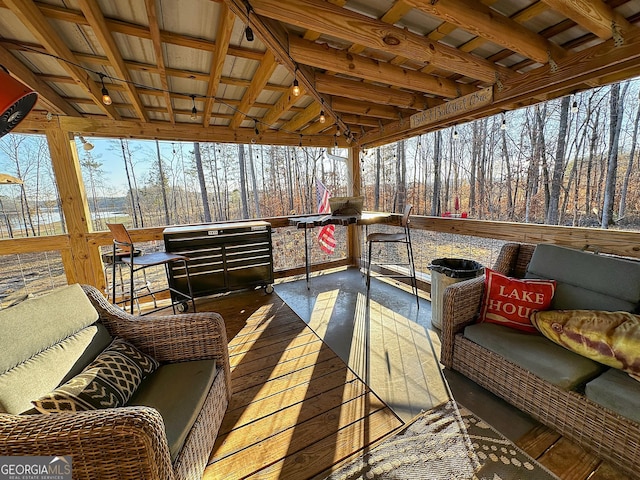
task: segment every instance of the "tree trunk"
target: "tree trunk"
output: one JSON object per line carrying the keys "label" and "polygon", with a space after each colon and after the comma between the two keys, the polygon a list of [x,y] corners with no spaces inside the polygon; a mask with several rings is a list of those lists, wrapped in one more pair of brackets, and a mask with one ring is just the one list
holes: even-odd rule
{"label": "tree trunk", "polygon": [[376,150],[376,166],[375,173],[374,196],[374,210],[379,212],[380,208],[380,191],[381,169],[381,151],[379,146]]}
{"label": "tree trunk", "polygon": [[401,140],[397,142],[397,152],[396,175],[396,188],[397,194],[395,203],[396,205],[395,212],[403,212],[406,202],[406,165],[405,144],[405,140]]}
{"label": "tree trunk", "polygon": [[619,84],[613,84],[611,88],[610,99],[610,118],[609,141],[609,151],[607,161],[607,170],[604,195],[603,204],[603,213],[600,227],[605,228],[614,223],[613,216],[617,170],[620,133],[624,111],[624,100],[630,82],[626,82],[621,93]]}
{"label": "tree trunk", "polygon": [[549,196],[549,200],[546,212],[546,224],[557,225],[559,217],[559,198],[564,177],[565,163],[565,156],[569,106],[571,100],[571,96],[562,97],[560,113],[560,121],[557,144],[550,191]]}
{"label": "tree trunk", "polygon": [[249,218],[248,211],[248,206],[246,186],[246,173],[244,151],[244,147],[241,143],[238,146],[239,174],[240,194],[241,198],[242,218],[245,219]]}
{"label": "tree trunk", "polygon": [[440,216],[441,214],[440,192],[441,188],[441,131],[437,131],[435,134],[434,153],[433,163],[434,167],[434,171],[433,176],[434,176],[433,185],[432,201],[431,216]]}
{"label": "tree trunk", "polygon": [[618,215],[619,219],[624,218],[626,211],[626,205],[627,193],[630,177],[632,172],[637,141],[638,129],[640,121],[640,105],[639,103],[634,122],[633,133],[631,139],[631,145],[628,163],[621,190],[620,201]]}
{"label": "tree trunk", "polygon": [[171,225],[171,220],[168,202],[167,198],[166,185],[163,164],[161,157],[159,145],[159,141],[156,139],[157,159],[158,170],[160,181],[160,185],[162,196],[165,213],[165,225]]}
{"label": "tree trunk", "polygon": [[[249,166],[252,185],[255,215],[256,218],[260,218],[262,214],[260,206],[259,195],[255,170],[252,147],[250,143],[248,146],[249,150]],[[293,193],[291,193],[291,197],[290,202],[293,203]]]}
{"label": "tree trunk", "polygon": [[200,146],[200,142],[194,142],[194,152],[195,158],[198,177],[200,186],[203,209],[204,217],[204,221],[208,223],[212,221],[211,216],[209,201],[203,167]]}

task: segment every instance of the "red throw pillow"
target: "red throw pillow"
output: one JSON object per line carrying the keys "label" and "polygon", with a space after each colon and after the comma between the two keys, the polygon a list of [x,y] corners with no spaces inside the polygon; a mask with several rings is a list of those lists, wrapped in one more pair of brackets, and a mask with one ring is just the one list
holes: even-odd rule
{"label": "red throw pillow", "polygon": [[548,309],[555,293],[556,281],[533,279],[522,280],[508,277],[485,267],[485,292],[479,322],[485,322],[494,323],[531,333],[539,332],[532,324],[529,319],[530,314],[536,311]]}

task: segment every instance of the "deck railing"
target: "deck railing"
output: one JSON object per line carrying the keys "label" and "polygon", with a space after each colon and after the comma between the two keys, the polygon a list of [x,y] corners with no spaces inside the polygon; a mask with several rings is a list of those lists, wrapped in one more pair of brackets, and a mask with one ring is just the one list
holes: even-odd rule
{"label": "deck railing", "polygon": [[[622,230],[569,227],[422,216],[412,216],[411,223],[417,269],[428,286],[428,265],[434,258],[449,257],[460,257],[478,261],[487,266],[491,266],[502,244],[508,241],[531,243],[550,243],[640,259],[640,232]],[[101,249],[105,253],[113,243],[110,231],[83,234],[81,238],[66,235],[0,240],[0,261],[5,265],[0,276],[0,300],[21,293],[40,293],[60,284],[73,283],[84,276],[76,269],[83,263],[78,261],[73,247],[84,240],[89,249]],[[264,218],[272,225],[275,275],[279,278],[304,274],[304,232],[289,225],[289,217]],[[316,245],[310,249],[312,270],[316,271],[346,265],[358,265],[361,257],[363,233],[359,227],[336,227],[336,236],[338,245],[333,255],[323,254]],[[151,242],[159,249],[163,248],[163,226],[130,230],[134,243]],[[399,225],[400,216],[393,214],[384,225],[376,225],[368,228],[389,229]],[[102,289],[105,285],[103,270],[96,270],[92,284]],[[314,232],[309,232],[310,239],[315,238]]]}

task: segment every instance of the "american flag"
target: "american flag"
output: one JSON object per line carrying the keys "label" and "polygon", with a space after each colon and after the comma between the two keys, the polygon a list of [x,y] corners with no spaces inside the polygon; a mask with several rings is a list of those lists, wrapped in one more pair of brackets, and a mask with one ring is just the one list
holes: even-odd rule
{"label": "american flag", "polygon": [[[332,254],[336,245],[334,234],[335,230],[335,225],[327,225],[322,227],[318,234],[318,241],[322,250],[328,254]],[[319,179],[316,178],[318,213],[331,213],[329,202],[330,193]]]}

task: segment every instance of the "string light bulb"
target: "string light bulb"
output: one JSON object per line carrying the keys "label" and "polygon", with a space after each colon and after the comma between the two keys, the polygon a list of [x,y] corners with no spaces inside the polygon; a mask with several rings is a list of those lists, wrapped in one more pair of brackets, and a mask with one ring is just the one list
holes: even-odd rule
{"label": "string light bulb", "polygon": [[459,135],[457,130],[457,126],[454,126],[453,137],[454,139],[458,139]]}
{"label": "string light bulb", "polygon": [[577,113],[578,111],[578,104],[575,98],[575,96],[574,94],[574,99],[571,108],[571,113]]}
{"label": "string light bulb", "polygon": [[83,145],[83,149],[86,151],[90,151],[93,150],[94,146],[93,144],[89,142],[81,135],[80,134],[79,139]]}
{"label": "string light bulb", "polygon": [[504,112],[503,111],[502,120],[502,121],[500,129],[502,130],[506,130],[507,127],[506,122],[506,116]]}
{"label": "string light bulb", "polygon": [[190,95],[192,100],[192,104],[191,117],[190,115],[191,120],[197,120],[197,115],[198,113],[195,102],[195,95],[191,94],[193,95]]}
{"label": "string light bulb", "polygon": [[254,119],[254,131],[257,136],[258,134],[259,136],[260,132],[258,128],[258,124],[257,120]]}
{"label": "string light bulb", "polygon": [[100,76],[102,87],[101,91],[103,104],[108,106],[112,104],[112,98],[111,98],[107,89],[104,83],[104,79],[105,75],[104,74],[100,74]]}
{"label": "string light bulb", "polygon": [[299,83],[297,79],[297,67],[294,73],[294,78],[292,92],[295,97],[297,97],[299,96],[301,92],[300,91]]}
{"label": "string light bulb", "polygon": [[322,124],[323,124],[327,121],[326,120],[325,114],[323,109],[320,113],[319,119],[319,123]]}

